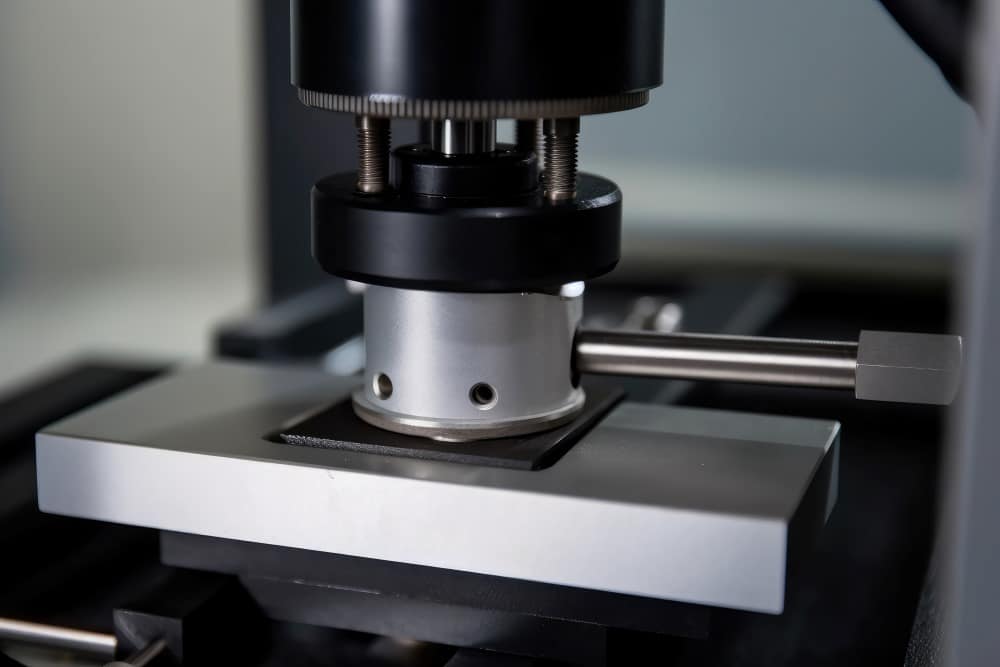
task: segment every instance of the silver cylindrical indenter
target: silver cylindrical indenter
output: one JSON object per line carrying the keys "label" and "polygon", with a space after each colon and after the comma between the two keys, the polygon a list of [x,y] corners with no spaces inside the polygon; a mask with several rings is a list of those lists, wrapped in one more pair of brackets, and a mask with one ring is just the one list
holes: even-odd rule
{"label": "silver cylindrical indenter", "polygon": [[354,394],[355,411],[363,419],[384,429],[449,441],[460,441],[509,436],[548,429],[573,418],[583,406],[584,392],[572,382],[573,340],[582,314],[582,295],[570,297],[536,293],[495,294],[434,292],[369,286],[365,293],[364,316],[366,348],[365,382]]}
{"label": "silver cylindrical indenter", "polygon": [[490,152],[494,151],[496,147],[496,120],[475,121],[446,119],[448,120],[433,121],[431,125],[431,144],[433,149],[445,155],[460,155]]}

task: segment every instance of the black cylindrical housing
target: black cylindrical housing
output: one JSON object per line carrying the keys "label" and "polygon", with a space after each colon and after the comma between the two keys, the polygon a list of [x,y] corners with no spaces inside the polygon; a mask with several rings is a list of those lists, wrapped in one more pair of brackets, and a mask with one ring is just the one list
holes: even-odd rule
{"label": "black cylindrical housing", "polygon": [[647,90],[662,83],[663,0],[616,0],[612,2],[582,2],[578,0],[292,0],[292,83],[301,89],[344,96],[437,100],[529,100],[602,97]]}
{"label": "black cylindrical housing", "polygon": [[579,176],[577,199],[558,204],[545,204],[541,191],[506,197],[475,199],[413,195],[391,191],[372,196],[356,193],[353,173],[334,175],[318,181],[312,192],[313,254],[322,268],[332,274],[366,283],[412,289],[484,292],[541,291],[608,273],[620,258],[621,193],[612,181],[582,172]]}

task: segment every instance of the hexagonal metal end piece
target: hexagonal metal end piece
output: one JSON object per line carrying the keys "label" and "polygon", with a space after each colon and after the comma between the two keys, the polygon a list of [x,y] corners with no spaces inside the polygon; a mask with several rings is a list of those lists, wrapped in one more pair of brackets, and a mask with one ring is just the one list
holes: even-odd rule
{"label": "hexagonal metal end piece", "polygon": [[960,336],[873,331],[862,331],[859,338],[855,392],[857,399],[945,405],[952,403],[960,385],[962,362],[962,340]]}

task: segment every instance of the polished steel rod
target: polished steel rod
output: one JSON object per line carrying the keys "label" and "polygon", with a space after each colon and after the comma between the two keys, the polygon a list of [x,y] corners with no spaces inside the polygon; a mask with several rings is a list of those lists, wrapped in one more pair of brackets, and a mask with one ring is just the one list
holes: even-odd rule
{"label": "polished steel rod", "polygon": [[117,641],[114,635],[36,623],[0,617],[0,639],[40,645],[49,647],[67,649],[106,658],[112,658],[116,649]]}
{"label": "polished steel rod", "polygon": [[613,331],[581,331],[575,343],[575,366],[577,371],[587,373],[785,385],[809,387],[853,389],[855,385],[858,343],[773,338],[688,334],[666,334]]}
{"label": "polished steel rod", "polygon": [[855,398],[866,400],[947,405],[954,400],[961,386],[963,353],[961,336],[953,335],[876,331],[861,331],[857,343],[810,340],[715,335],[647,333],[619,331],[582,331],[577,335],[574,352],[575,371],[583,373],[641,376],[689,380],[705,380],[854,390]]}
{"label": "polished steel rod", "polygon": [[431,145],[434,150],[446,155],[463,155],[493,152],[496,148],[496,120],[472,121],[462,121],[445,119],[431,122]]}

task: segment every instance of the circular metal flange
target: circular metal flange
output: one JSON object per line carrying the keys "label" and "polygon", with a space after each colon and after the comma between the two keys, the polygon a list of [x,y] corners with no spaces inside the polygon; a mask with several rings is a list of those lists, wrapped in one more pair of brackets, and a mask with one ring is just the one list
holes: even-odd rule
{"label": "circular metal flange", "polygon": [[561,409],[547,413],[492,423],[484,423],[475,421],[419,418],[408,415],[377,409],[362,390],[356,390],[352,397],[355,414],[365,422],[382,429],[413,436],[426,437],[443,442],[466,442],[478,440],[513,437],[552,429],[569,422],[580,412],[584,403],[584,396],[582,390],[578,399]]}
{"label": "circular metal flange", "polygon": [[298,88],[298,99],[307,106],[325,110],[377,117],[440,120],[448,119],[462,120],[564,118],[624,111],[645,105],[649,98],[649,92],[645,90],[597,97],[527,100],[447,100],[413,99],[390,95],[357,96],[336,94]]}
{"label": "circular metal flange", "polygon": [[386,430],[448,441],[462,441],[512,436],[550,429],[571,420],[583,407],[585,394],[575,383],[571,369],[574,337],[582,312],[582,293],[572,297],[534,293],[478,294],[409,290],[372,286],[365,291],[366,380],[353,396],[354,409],[361,419]]}
{"label": "circular metal flange", "polygon": [[375,196],[356,193],[354,173],[333,175],[318,182],[312,192],[313,255],[325,271],[358,282],[411,289],[465,292],[500,292],[541,291],[602,275],[614,268],[620,257],[621,193],[613,181],[581,172],[574,201],[546,203],[540,190],[525,195],[483,200],[404,195],[392,190]]}

